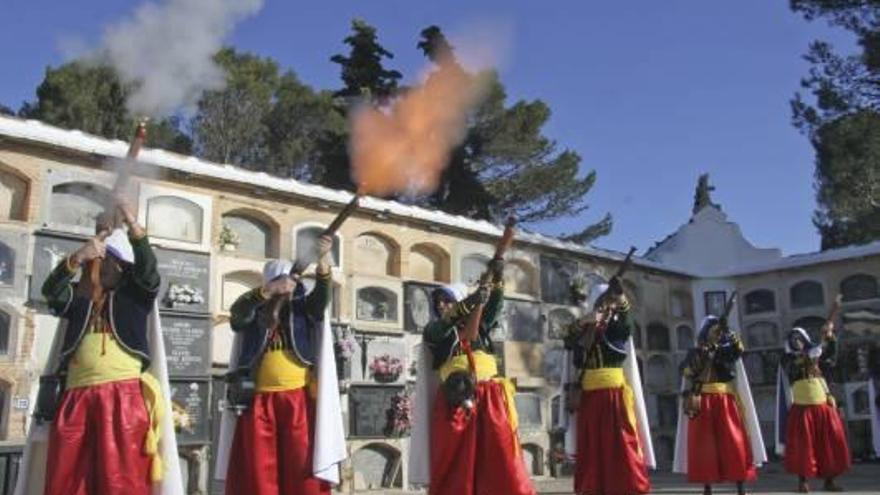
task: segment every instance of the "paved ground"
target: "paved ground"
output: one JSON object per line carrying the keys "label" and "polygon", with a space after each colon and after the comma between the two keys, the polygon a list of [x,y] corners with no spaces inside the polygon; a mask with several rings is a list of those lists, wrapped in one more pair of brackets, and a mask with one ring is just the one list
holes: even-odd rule
{"label": "paved ground", "polygon": [[[880,495],[880,463],[856,463],[852,470],[838,480],[848,494],[873,495]],[[784,472],[780,464],[772,464],[760,469],[758,480],[747,487],[750,494],[792,494],[796,484],[796,479]],[[652,493],[663,494],[702,494],[702,487],[688,484],[683,476],[667,472],[655,473],[651,475],[652,484],[654,488]],[[537,483],[541,494],[571,494],[571,480],[561,480],[541,481]],[[714,493],[735,493],[735,487],[731,485],[715,487]],[[827,493],[821,490],[822,481],[812,480],[811,485],[814,493]]]}
{"label": "paved ground", "polygon": [[[880,462],[855,464],[851,471],[839,479],[839,483],[845,488],[847,494],[870,495],[880,495]],[[748,493],[772,495],[792,494],[797,480],[784,472],[779,464],[771,464],[761,469],[758,480],[747,487]],[[683,476],[667,472],[656,472],[651,475],[654,494],[702,494],[702,487],[688,484]],[[571,495],[572,483],[570,478],[567,479],[549,479],[536,481],[536,485],[541,495]],[[391,490],[380,491],[359,492],[388,495],[406,495],[422,493]],[[714,493],[723,494],[735,493],[735,487],[731,485],[715,487]],[[823,494],[820,481],[812,480],[813,493]],[[507,495],[505,494],[490,494],[494,495]]]}

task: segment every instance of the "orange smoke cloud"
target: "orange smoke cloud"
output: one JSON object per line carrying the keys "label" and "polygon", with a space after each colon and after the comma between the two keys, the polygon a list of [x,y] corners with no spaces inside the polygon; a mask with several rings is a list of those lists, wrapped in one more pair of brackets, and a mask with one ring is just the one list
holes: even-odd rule
{"label": "orange smoke cloud", "polygon": [[355,113],[352,120],[351,154],[352,158],[352,175],[359,192],[379,196],[398,194],[428,194],[437,188],[443,169],[447,166],[452,149],[462,142],[465,135],[467,114],[480,100],[485,84],[484,78],[466,72],[453,60],[445,60],[440,62],[421,85],[412,88],[384,108],[366,106]]}

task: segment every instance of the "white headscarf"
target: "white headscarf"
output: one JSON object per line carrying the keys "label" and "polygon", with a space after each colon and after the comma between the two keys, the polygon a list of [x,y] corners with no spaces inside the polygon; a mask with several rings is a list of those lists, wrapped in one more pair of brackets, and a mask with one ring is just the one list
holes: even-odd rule
{"label": "white headscarf", "polygon": [[293,267],[293,262],[286,260],[271,260],[266,262],[263,269],[263,279],[264,283],[270,282],[281,276],[288,275]]}
{"label": "white headscarf", "polygon": [[121,229],[115,229],[104,241],[107,252],[109,253],[121,261],[131,264],[135,262],[133,249],[126,233]]}

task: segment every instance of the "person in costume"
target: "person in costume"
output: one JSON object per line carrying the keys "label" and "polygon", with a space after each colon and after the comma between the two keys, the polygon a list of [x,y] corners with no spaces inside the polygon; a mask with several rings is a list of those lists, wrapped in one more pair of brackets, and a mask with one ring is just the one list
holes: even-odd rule
{"label": "person in costume", "polygon": [[813,343],[806,331],[798,327],[791,330],[786,338],[785,351],[781,364],[784,378],[788,381],[793,402],[787,414],[785,430],[784,464],[787,471],[798,476],[798,492],[805,493],[809,491],[808,478],[823,478],[825,491],[841,491],[840,487],[835,483],[835,478],[847,471],[851,464],[850,453],[842,420],[837,410],[835,401],[824,378],[822,368],[833,366],[836,358],[837,345],[832,322],[827,322],[821,329],[822,343]]}
{"label": "person in costume", "polygon": [[[320,354],[320,346],[330,337],[325,314],[331,295],[331,265],[329,259],[332,241],[328,236],[321,236],[318,242],[318,258],[314,288],[307,294],[302,280],[290,261],[276,260],[267,262],[263,271],[264,285],[239,296],[230,309],[232,330],[238,334],[231,365],[231,376],[254,381],[255,393],[243,407],[244,411],[237,419],[225,474],[227,495],[317,495],[330,493],[331,482],[316,475],[314,458],[316,430],[316,401],[317,377],[315,373]],[[335,389],[338,403],[338,385],[333,378],[330,386]],[[337,427],[341,432],[341,416],[337,415]]]}
{"label": "person in costume", "polygon": [[[653,453],[631,336],[635,324],[620,280],[615,276],[608,285],[601,283],[591,290],[589,304],[592,310],[587,316],[577,321],[573,332],[567,337],[568,347],[573,349],[575,368],[580,370],[579,381],[567,381],[568,403],[566,407],[577,416],[569,425],[576,448],[576,465],[574,477],[574,491],[578,494],[601,495],[635,494],[648,493],[651,487],[646,468],[654,466]],[[566,376],[564,380],[578,379],[578,376]]]}
{"label": "person in costume", "polygon": [[[160,282],[156,259],[145,231],[136,221],[132,208],[120,197],[116,197],[117,207],[129,231],[105,229],[55,267],[41,288],[51,311],[67,321],[66,331],[56,338],[56,354],[51,360],[64,391],[49,428],[44,487],[44,495],[78,495],[107,494],[146,495],[152,493],[183,494],[169,407],[167,373],[155,304]],[[30,441],[25,453],[26,466],[16,493],[34,493],[39,483],[34,480],[36,458]],[[82,268],[97,262],[100,271],[94,279],[85,270],[78,284],[72,281]]]}
{"label": "person in costume", "polygon": [[[527,474],[522,460],[517,430],[517,417],[513,400],[514,386],[510,381],[499,376],[491,335],[503,307],[503,259],[493,259],[490,264],[491,279],[468,296],[463,285],[458,284],[436,289],[432,295],[432,309],[434,318],[423,330],[423,350],[418,377],[414,431],[411,449],[410,481],[414,483],[427,483],[429,495],[481,495],[486,494],[531,495],[536,493]],[[467,338],[469,325],[478,325],[475,338]],[[440,383],[438,387],[426,385],[435,379]]]}
{"label": "person in costume", "polygon": [[707,316],[702,321],[696,348],[689,351],[683,364],[682,414],[679,418],[680,426],[676,440],[674,471],[686,473],[689,482],[704,484],[704,495],[712,495],[712,483],[735,482],[740,495],[745,493],[744,482],[756,480],[756,466],[767,460],[751,395],[741,362],[741,358],[744,348],[739,336],[715,316]]}

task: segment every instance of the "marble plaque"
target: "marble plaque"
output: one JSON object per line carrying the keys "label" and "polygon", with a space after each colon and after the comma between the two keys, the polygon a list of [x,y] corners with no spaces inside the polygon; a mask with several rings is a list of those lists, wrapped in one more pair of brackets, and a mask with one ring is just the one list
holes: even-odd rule
{"label": "marble plaque", "polygon": [[162,279],[158,299],[160,309],[169,311],[204,314],[209,313],[210,289],[209,273],[210,269],[210,259],[208,255],[164,248],[154,248],[158,261],[158,269]]}
{"label": "marble plaque", "polygon": [[357,438],[380,438],[386,436],[387,412],[391,406],[391,400],[394,395],[403,391],[404,386],[389,386],[357,385],[351,387],[349,391],[349,417],[350,437]]}
{"label": "marble plaque", "polygon": [[557,304],[570,304],[571,300],[571,282],[578,272],[578,267],[576,262],[568,261],[553,257],[541,256],[540,262],[541,268],[541,284],[542,298],[545,302]]}
{"label": "marble plaque", "polygon": [[175,316],[166,314],[161,316],[161,324],[169,374],[177,376],[191,376],[206,375],[210,372],[211,360],[211,331],[210,320],[203,318],[197,318],[182,316]]}
{"label": "marble plaque", "polygon": [[209,441],[211,412],[210,391],[210,382],[206,380],[172,380],[170,385],[173,416],[178,443],[185,444],[205,443]]}
{"label": "marble plaque", "polygon": [[432,306],[431,293],[438,287],[437,285],[408,282],[404,284],[404,327],[407,332],[417,334],[421,334],[424,328],[432,320]]}
{"label": "marble plaque", "polygon": [[540,304],[532,302],[510,299],[505,299],[504,301],[502,322],[503,330],[507,340],[526,342],[541,342],[543,339],[543,325]]}

